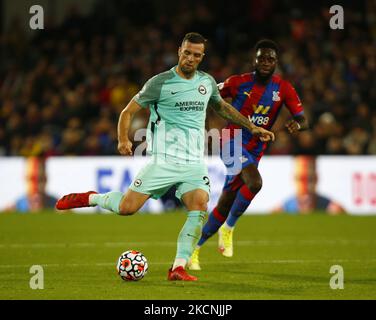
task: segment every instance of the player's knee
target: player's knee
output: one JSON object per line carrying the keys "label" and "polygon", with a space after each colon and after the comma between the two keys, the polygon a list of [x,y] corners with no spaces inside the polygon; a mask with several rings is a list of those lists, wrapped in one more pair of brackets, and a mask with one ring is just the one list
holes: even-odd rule
{"label": "player's knee", "polygon": [[195,211],[196,210],[203,211],[207,211],[208,208],[207,203],[208,201],[207,196],[199,196],[195,197],[193,202],[192,205]]}
{"label": "player's knee", "polygon": [[216,210],[218,215],[217,218],[219,221],[223,223],[227,218],[230,212],[231,208],[231,206],[223,207],[221,207],[217,205]]}
{"label": "player's knee", "polygon": [[218,210],[220,214],[224,216],[225,214],[222,213],[228,213],[230,211],[234,201],[233,199],[229,200],[224,200],[220,201],[217,205],[217,210]]}
{"label": "player's knee", "polygon": [[218,200],[217,209],[220,214],[224,216],[228,214],[231,209],[232,206],[236,197],[236,192],[223,192]]}
{"label": "player's knee", "polygon": [[207,203],[205,200],[199,200],[194,203],[195,210],[203,211],[207,211],[208,208]]}
{"label": "player's knee", "polygon": [[247,183],[247,186],[252,193],[255,194],[259,192],[261,190],[262,186],[262,180],[260,179],[254,179],[256,180],[252,180],[248,185]]}

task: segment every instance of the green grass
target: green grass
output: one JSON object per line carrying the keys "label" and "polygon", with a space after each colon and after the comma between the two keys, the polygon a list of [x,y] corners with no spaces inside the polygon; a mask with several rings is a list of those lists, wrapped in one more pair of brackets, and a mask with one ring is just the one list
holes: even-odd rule
{"label": "green grass", "polygon": [[[345,216],[333,217],[319,214],[308,216],[243,216],[235,232],[235,253],[232,259],[221,256],[216,249],[216,235],[201,250],[202,271],[191,273],[199,276],[199,282],[187,283],[166,281],[167,271],[175,255],[177,234],[185,220],[184,213],[170,213],[162,215],[141,214],[131,217],[121,217],[114,215],[93,215],[59,214],[51,212],[44,212],[37,214],[0,214],[0,299],[200,299],[376,299],[376,216],[361,217]],[[149,271],[145,278],[138,282],[123,282],[115,271],[116,260],[121,253],[129,249],[141,250],[149,260]],[[344,269],[345,288],[341,290],[330,290],[330,266],[340,264]],[[44,269],[44,290],[31,290],[28,283],[33,275],[28,271],[32,265],[42,265]]]}

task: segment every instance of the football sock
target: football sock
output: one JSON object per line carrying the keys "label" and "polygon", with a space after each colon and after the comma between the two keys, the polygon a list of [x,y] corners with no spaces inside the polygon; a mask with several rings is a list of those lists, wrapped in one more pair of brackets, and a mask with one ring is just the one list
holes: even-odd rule
{"label": "football sock", "polygon": [[236,223],[241,216],[246,210],[257,193],[252,193],[246,185],[243,185],[239,190],[232,206],[228,217],[226,221],[227,226],[232,227],[234,227]]}
{"label": "football sock", "polygon": [[124,195],[122,192],[107,192],[109,193],[101,194],[91,194],[89,197],[89,204],[92,205],[97,205],[103,208],[119,214],[119,208],[121,200]]}
{"label": "football sock", "polygon": [[217,208],[214,208],[212,212],[210,214],[208,220],[203,228],[201,237],[198,243],[199,247],[203,245],[206,241],[208,239],[217,232],[220,227],[226,219],[226,217],[220,214]]}
{"label": "football sock", "polygon": [[231,230],[235,229],[234,228],[234,226],[230,226],[227,224],[227,220],[223,225],[226,229]]}
{"label": "football sock", "polygon": [[188,214],[187,219],[184,225],[179,234],[177,244],[177,251],[175,261],[173,267],[173,271],[177,266],[181,266],[185,267],[193,252],[200,237],[205,216],[206,212],[198,211],[189,211]]}
{"label": "football sock", "polygon": [[187,261],[185,259],[181,258],[176,258],[173,265],[172,270],[175,270],[177,267],[182,266],[184,268],[185,268]]}

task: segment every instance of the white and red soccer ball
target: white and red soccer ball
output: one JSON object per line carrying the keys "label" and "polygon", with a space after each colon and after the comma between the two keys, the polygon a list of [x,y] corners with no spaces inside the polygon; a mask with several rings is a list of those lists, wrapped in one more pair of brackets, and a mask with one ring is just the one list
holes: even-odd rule
{"label": "white and red soccer ball", "polygon": [[146,258],[141,252],[134,250],[129,250],[123,253],[122,253],[118,260],[117,265],[117,271],[121,278],[126,281],[137,281],[142,279],[146,274],[148,270],[148,263]]}

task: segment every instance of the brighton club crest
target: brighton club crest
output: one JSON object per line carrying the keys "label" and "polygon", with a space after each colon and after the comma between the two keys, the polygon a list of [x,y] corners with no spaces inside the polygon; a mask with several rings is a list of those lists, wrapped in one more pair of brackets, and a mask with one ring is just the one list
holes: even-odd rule
{"label": "brighton club crest", "polygon": [[200,94],[205,95],[207,92],[206,88],[204,87],[206,86],[200,85],[198,88],[199,93],[202,93]]}

